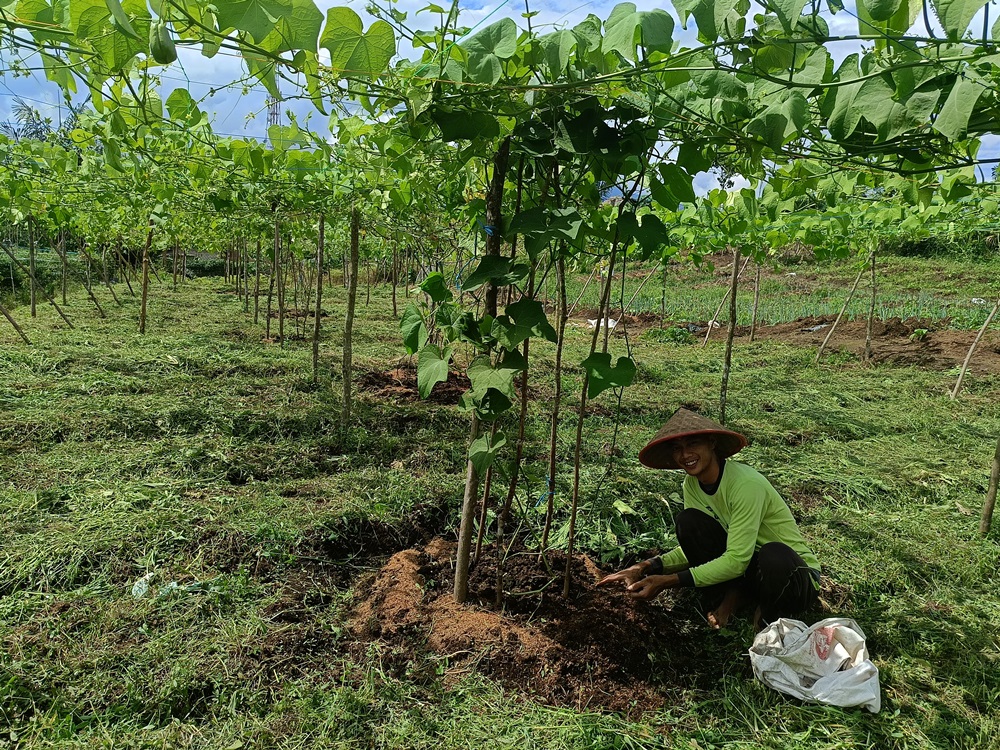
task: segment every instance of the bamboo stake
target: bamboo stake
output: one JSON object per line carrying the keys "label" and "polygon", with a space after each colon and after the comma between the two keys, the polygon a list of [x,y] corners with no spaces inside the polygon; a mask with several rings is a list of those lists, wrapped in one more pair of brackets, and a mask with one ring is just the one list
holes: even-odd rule
{"label": "bamboo stake", "polygon": [[343,383],[343,400],[341,416],[341,427],[346,430],[350,419],[352,404],[353,329],[356,305],[358,275],[360,220],[359,212],[356,206],[351,210],[350,243],[350,279],[348,291],[348,301],[344,332],[342,373]]}
{"label": "bamboo stake", "polygon": [[968,352],[954,388],[951,393],[951,400],[955,400],[960,390],[974,352],[988,327],[1000,308],[1000,297],[981,328],[977,334]]}
{"label": "bamboo stake", "polygon": [[57,312],[67,325],[72,329],[74,328],[73,324],[65,314],[59,305],[45,291],[37,281],[33,273],[19,261],[9,248],[4,245],[3,249],[8,256],[15,262],[21,270],[29,274],[30,280],[34,282],[37,288],[41,290],[43,295],[48,302],[55,308]]}
{"label": "bamboo stake", "polygon": [[60,228],[56,245],[56,249],[61,261],[61,278],[62,300],[63,304],[67,305],[68,264],[66,252],[65,243],[65,234],[64,230]]}
{"label": "bamboo stake", "polygon": [[[467,467],[459,533],[459,546],[456,556],[457,560],[465,560],[467,564],[457,564],[455,570],[455,578],[453,596],[456,602],[460,604],[466,601],[468,593],[469,559],[471,548],[472,528],[475,516],[474,510],[475,503],[478,496],[479,478],[477,469],[470,457],[467,462]],[[469,445],[479,437],[479,419],[474,409],[471,418]]]}
{"label": "bamboo stake", "polygon": [[315,308],[312,349],[313,382],[318,382],[319,346],[321,327],[321,313],[323,286],[324,238],[325,230],[325,214],[321,213],[319,220],[317,255],[317,274]]}
{"label": "bamboo stake", "polygon": [[756,332],[756,328],[759,306],[761,269],[758,264],[756,268],[754,288],[754,299],[752,309],[751,322],[749,336],[749,341],[754,343]]}
{"label": "bamboo stake", "polygon": [[[576,300],[569,309],[568,314],[571,315],[582,298],[598,270],[600,264],[595,264],[595,267]],[[546,292],[546,298],[547,296],[547,290]]]}
{"label": "bamboo stake", "polygon": [[115,250],[116,258],[120,265],[119,270],[132,296],[135,297],[135,293],[129,279],[128,266],[121,249],[121,239],[120,236],[114,250]]}
{"label": "bamboo stake", "polygon": [[[101,261],[103,282],[110,292],[116,304],[120,306],[121,302],[118,297],[113,287],[110,282],[108,271],[107,254],[107,243],[102,243],[102,256]],[[83,253],[89,256],[86,246],[87,242],[83,242],[80,247]]]}
{"label": "bamboo stake", "polygon": [[85,254],[87,259],[87,264],[84,282],[84,286],[91,300],[97,309],[101,319],[106,319],[106,314],[92,290],[92,283],[91,272],[92,260],[89,254]]}
{"label": "bamboo stake", "polygon": [[859,283],[862,277],[868,269],[868,264],[866,263],[857,276],[844,304],[824,340],[817,351],[815,362],[819,363],[822,354],[827,344],[831,338],[847,308],[851,301]]}
{"label": "bamboo stake", "polygon": [[730,301],[730,316],[723,368],[720,401],[720,424],[725,425],[726,408],[728,391],[728,384],[731,368],[732,351],[736,325],[737,307],[737,293],[739,274],[738,268],[740,259],[740,249],[735,247],[732,277],[729,297]]}
{"label": "bamboo stake", "polygon": [[985,537],[990,531],[998,487],[998,483],[1000,483],[1000,439],[998,440],[992,464],[991,476],[988,490],[982,513],[980,527],[980,534]]}
{"label": "bamboo stake", "polygon": [[29,252],[29,268],[30,306],[30,313],[32,318],[37,317],[36,303],[37,301],[37,292],[40,285],[37,282],[35,273],[36,267],[36,254],[33,217],[29,215],[28,220]]}
{"label": "bamboo stake", "polygon": [[139,334],[145,334],[146,328],[148,297],[150,260],[149,255],[154,229],[153,223],[151,219],[147,237],[143,252],[142,263],[142,283]]}
{"label": "bamboo stake", "polygon": [[260,239],[258,237],[256,245],[256,257],[255,280],[254,303],[254,323],[259,324],[259,317],[260,303],[259,305],[261,272],[262,252]]}
{"label": "bamboo stake", "polygon": [[871,294],[868,319],[866,329],[866,339],[864,357],[864,361],[870,362],[872,358],[872,337],[876,303],[876,253],[874,250],[871,255]]}
{"label": "bamboo stake", "polygon": [[179,243],[175,240],[173,244],[172,261],[172,278],[174,291],[176,292],[178,276],[178,247]]}
{"label": "bamboo stake", "polygon": [[[717,319],[724,305],[729,298],[731,287],[729,287],[719,304],[712,318],[708,323],[706,335],[702,345],[703,349],[707,344],[711,333],[714,327],[717,326]],[[748,256],[737,274],[737,278],[739,278],[748,265],[751,258]]]}
{"label": "bamboo stake", "polygon": [[541,548],[543,560],[548,546],[548,538],[551,528],[554,512],[555,479],[557,464],[557,435],[563,383],[562,372],[562,360],[568,314],[565,277],[565,260],[560,251],[555,263],[557,294],[557,344],[554,369],[555,391],[552,401],[552,411],[550,423],[550,432],[546,496],[547,500],[545,522],[542,537]]}
{"label": "bamboo stake", "polygon": [[0,312],[8,321],[19,335],[24,342],[31,345],[31,341],[27,337],[16,321],[5,307],[0,303]]}
{"label": "bamboo stake", "polygon": [[660,264],[656,264],[658,265],[646,276],[622,310],[622,317],[624,317],[627,311],[635,300],[646,284],[656,273],[660,269]]}
{"label": "bamboo stake", "polygon": [[[568,599],[570,592],[571,570],[572,557],[574,552],[576,524],[579,502],[581,471],[583,427],[587,412],[589,384],[589,373],[584,373],[575,441],[573,488],[572,492],[565,567],[563,585],[563,596]],[[617,238],[612,246],[609,261],[609,271],[603,287],[598,310],[599,319],[606,318],[608,310],[618,247]],[[595,353],[601,326],[597,326],[594,330],[589,351],[591,356]]]}

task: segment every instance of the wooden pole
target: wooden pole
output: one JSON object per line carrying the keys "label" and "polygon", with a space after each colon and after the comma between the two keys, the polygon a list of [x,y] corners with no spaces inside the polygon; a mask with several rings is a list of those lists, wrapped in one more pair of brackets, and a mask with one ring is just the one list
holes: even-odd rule
{"label": "wooden pole", "polygon": [[37,299],[37,293],[39,286],[36,280],[36,254],[33,217],[29,215],[28,220],[29,252],[29,277],[30,299],[30,313],[32,318],[37,317],[37,311],[36,307]]}
{"label": "wooden pole", "polygon": [[19,335],[24,342],[30,345],[31,343],[19,325],[6,308],[0,303],[0,312],[8,321]]}
{"label": "wooden pole", "polygon": [[318,242],[317,249],[317,274],[315,308],[312,349],[313,381],[318,382],[319,346],[321,327],[322,296],[323,288],[324,238],[325,228],[325,215],[321,212],[319,220]]}
{"label": "wooden pole", "polygon": [[851,301],[859,283],[862,277],[868,269],[868,264],[866,263],[857,276],[845,302],[824,340],[817,351],[815,362],[818,363],[827,344],[831,338],[847,308]]}
{"label": "wooden pole", "polygon": [[998,483],[1000,483],[1000,439],[998,439],[992,465],[991,476],[986,499],[983,509],[980,526],[980,534],[985,537],[990,530],[998,488]]}
{"label": "wooden pole", "polygon": [[359,257],[360,231],[360,216],[357,207],[352,207],[351,214],[350,243],[350,280],[348,290],[348,301],[344,332],[342,373],[343,383],[343,400],[341,416],[341,425],[343,429],[347,428],[350,418],[352,403],[353,326],[356,307]]}
{"label": "wooden pole", "polygon": [[754,299],[752,308],[751,325],[750,324],[749,341],[752,343],[755,339],[759,306],[760,290],[761,268],[757,265],[755,274],[754,293]]}
{"label": "wooden pole", "polygon": [[[720,302],[712,318],[708,323],[706,335],[702,345],[703,349],[707,344],[713,329],[717,324],[718,317],[724,305],[729,298],[732,287],[728,288],[727,289],[726,293]],[[737,274],[737,278],[741,275],[750,261],[750,257],[747,258]]]}
{"label": "wooden pole", "polygon": [[579,303],[598,270],[600,264],[597,264],[588,279],[585,283],[577,299],[569,309],[567,314],[572,314],[576,307]]}
{"label": "wooden pole", "polygon": [[25,267],[7,247],[2,247],[5,252],[21,270],[28,273],[31,281],[35,283],[36,289],[41,290],[44,297],[56,310],[59,315],[70,328],[74,328],[73,324],[53,298],[49,296],[37,281],[34,274],[29,268]]}
{"label": "wooden pole", "polygon": [[[469,559],[471,552],[472,535],[475,516],[475,504],[478,496],[479,478],[478,472],[471,458],[467,462],[467,467],[459,533],[459,545],[456,555],[455,579],[453,593],[454,600],[460,604],[465,602],[468,595]],[[479,419],[474,409],[471,420],[469,446],[479,437]]]}
{"label": "wooden pole", "polygon": [[866,329],[866,339],[864,357],[865,362],[870,362],[872,358],[872,338],[876,304],[876,253],[874,250],[871,255],[871,293],[869,311]]}
{"label": "wooden pole", "polygon": [[256,258],[255,279],[254,302],[254,323],[259,324],[259,319],[260,303],[259,305],[261,272],[262,254],[261,242],[258,237],[256,245]]}
{"label": "wooden pole", "polygon": [[961,387],[966,373],[974,352],[988,327],[1000,308],[1000,297],[981,328],[977,334],[968,352],[954,388],[951,393],[951,400],[956,399]]}
{"label": "wooden pole", "polygon": [[154,228],[151,220],[149,229],[144,247],[142,261],[142,278],[141,301],[139,334],[145,334],[146,330],[148,298],[150,259],[149,254]]}
{"label": "wooden pole", "polygon": [[731,370],[731,364],[733,341],[735,333],[737,312],[737,293],[739,274],[738,268],[740,259],[740,249],[735,247],[732,277],[729,297],[730,301],[730,316],[724,360],[720,398],[720,421],[721,425],[726,425],[726,409],[728,390],[728,383]]}

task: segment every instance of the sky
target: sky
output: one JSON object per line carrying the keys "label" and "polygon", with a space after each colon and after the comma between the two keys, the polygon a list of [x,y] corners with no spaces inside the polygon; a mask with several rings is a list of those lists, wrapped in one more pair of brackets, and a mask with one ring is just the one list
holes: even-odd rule
{"label": "sky", "polygon": [[[175,87],[185,87],[211,117],[213,130],[219,135],[265,139],[267,124],[267,92],[259,86],[246,90],[243,85],[229,85],[243,74],[242,61],[237,55],[222,53],[208,59],[195,50],[178,47],[178,61],[162,75],[161,95],[165,99]],[[11,108],[16,97],[20,97],[57,124],[66,113],[61,90],[46,80],[43,72],[37,71],[27,78],[15,78],[0,71],[0,122],[11,119]],[[574,26],[590,14],[606,19],[619,0],[584,2],[577,0],[529,0],[531,10],[538,13],[531,21],[533,28],[541,33]],[[485,26],[505,16],[512,17],[519,26],[524,27],[525,0],[460,0],[460,23],[467,27]],[[428,6],[428,0],[398,0],[394,8],[408,13],[407,23],[411,28],[430,29],[438,23],[438,14],[415,12]],[[832,35],[856,35],[858,26],[854,3],[850,0],[843,11],[827,18]],[[286,123],[288,113],[293,111],[299,120],[310,117],[310,128],[319,130],[325,127],[325,116],[316,111],[308,101],[284,101],[282,121]],[[329,7],[347,5],[363,17],[366,29],[372,19],[363,10],[368,0],[317,0],[317,5],[324,15]],[[677,19],[673,6],[661,0],[630,0],[642,11],[664,6]],[[853,43],[829,46],[832,57],[838,62],[858,48]],[[673,34],[685,45],[697,46],[693,25],[688,31],[678,27]],[[695,183],[700,193],[717,185],[712,174],[702,174]],[[984,150],[1000,153],[1000,138],[988,138]],[[399,49],[400,55],[416,59],[420,54],[412,49]],[[981,17],[973,21],[972,28],[981,23]],[[436,0],[441,6],[447,5],[447,0]],[[79,102],[85,96],[83,92],[75,98]]]}

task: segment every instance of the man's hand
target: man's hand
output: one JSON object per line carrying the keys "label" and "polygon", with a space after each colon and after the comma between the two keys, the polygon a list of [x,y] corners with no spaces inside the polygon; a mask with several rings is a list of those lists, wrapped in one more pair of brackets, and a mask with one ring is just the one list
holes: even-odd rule
{"label": "man's hand", "polygon": [[623,582],[627,589],[639,581],[644,578],[647,564],[642,562],[625,569],[616,573],[607,575],[595,585],[602,586],[618,582]]}
{"label": "man's hand", "polygon": [[669,575],[657,575],[647,576],[629,585],[626,590],[627,595],[631,598],[639,600],[649,600],[654,598],[660,594],[664,589],[676,587],[679,583],[678,576],[671,574]]}

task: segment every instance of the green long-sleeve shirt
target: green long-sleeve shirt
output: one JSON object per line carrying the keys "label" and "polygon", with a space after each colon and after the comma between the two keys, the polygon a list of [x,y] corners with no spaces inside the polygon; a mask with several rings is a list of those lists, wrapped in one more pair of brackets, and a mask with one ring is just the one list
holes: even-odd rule
{"label": "green long-sleeve shirt", "polygon": [[[767,479],[754,469],[733,461],[726,461],[721,481],[714,495],[705,494],[695,476],[687,476],[683,486],[684,508],[696,508],[717,519],[727,532],[727,547],[723,555],[704,564],[689,569],[696,587],[708,586],[737,578],[744,573],[754,552],[768,542],[782,542],[799,554],[810,568],[819,571],[820,567],[818,560],[806,544],[787,505]],[[661,556],[665,574],[689,568],[688,562],[681,548],[677,548]]]}

